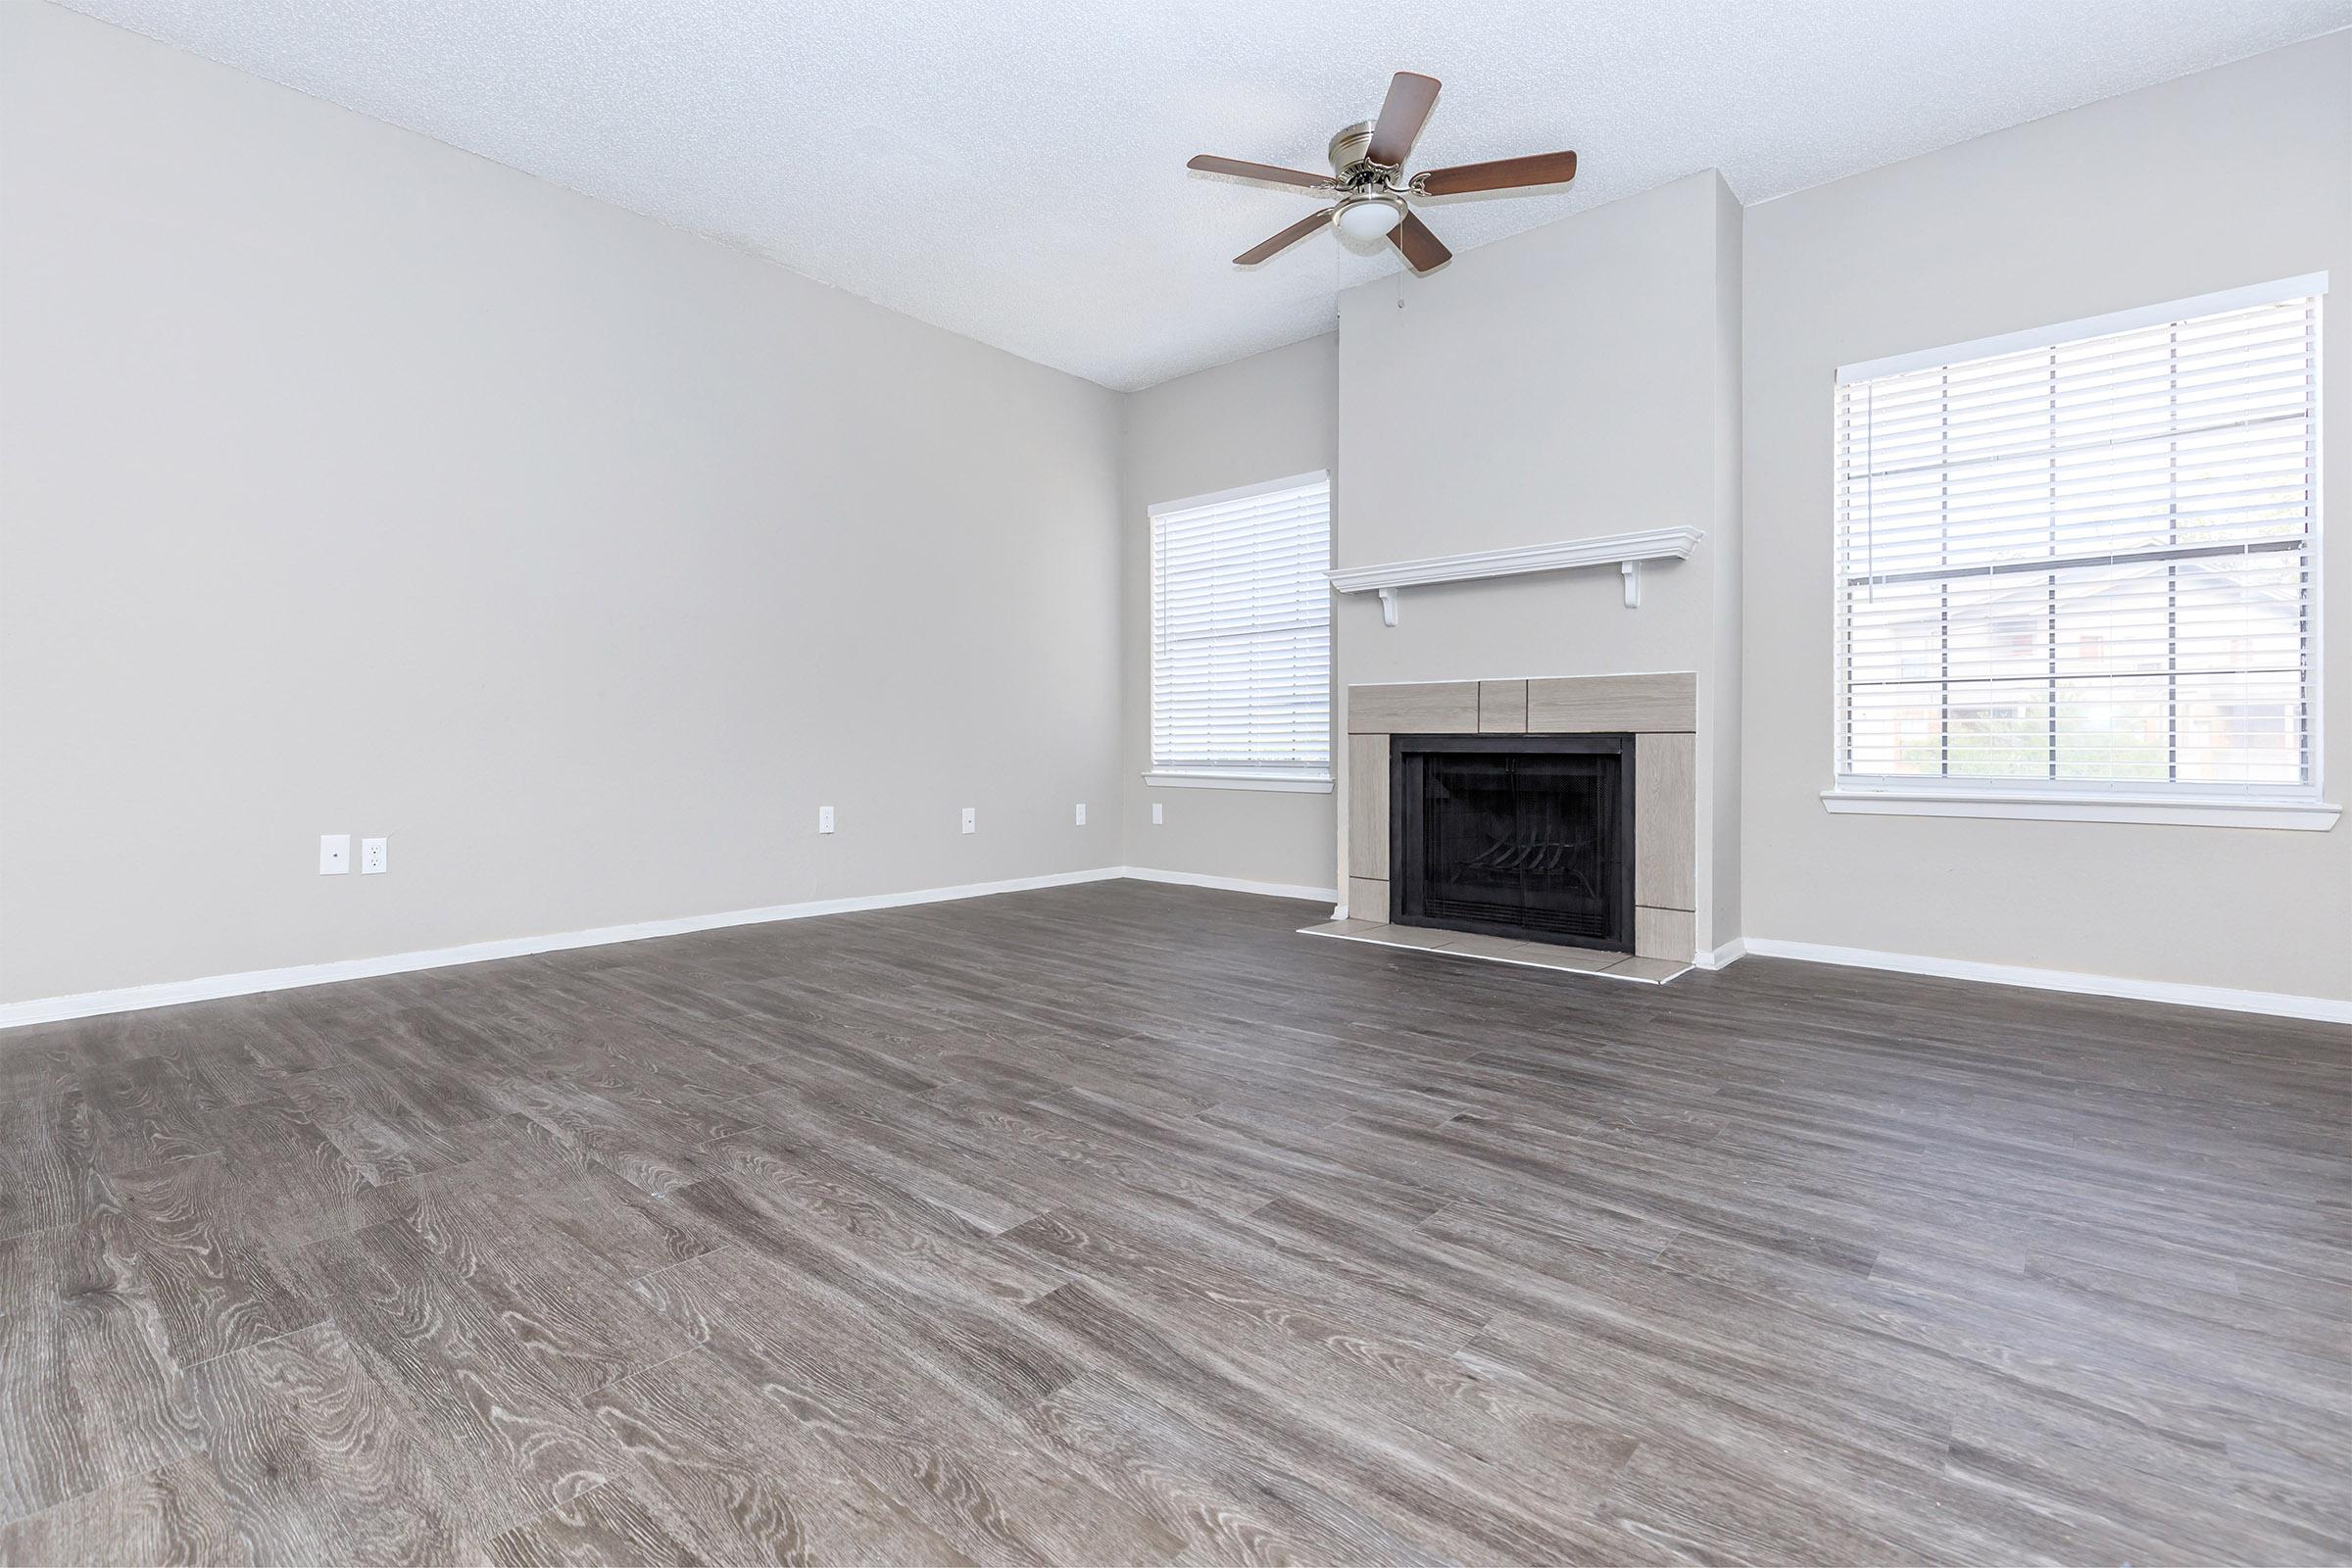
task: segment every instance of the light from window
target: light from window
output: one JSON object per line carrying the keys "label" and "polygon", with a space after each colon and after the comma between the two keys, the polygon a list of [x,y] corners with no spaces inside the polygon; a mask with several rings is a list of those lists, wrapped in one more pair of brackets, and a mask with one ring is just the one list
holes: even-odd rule
{"label": "light from window", "polygon": [[1328,779],[1331,765],[1330,666],[1330,484],[1318,473],[1152,509],[1152,759],[1153,771],[1281,779]]}
{"label": "light from window", "polygon": [[2012,790],[2278,795],[2315,789],[2317,444],[2319,277],[1839,371],[1836,410],[1838,785],[1869,789],[1931,781]]}

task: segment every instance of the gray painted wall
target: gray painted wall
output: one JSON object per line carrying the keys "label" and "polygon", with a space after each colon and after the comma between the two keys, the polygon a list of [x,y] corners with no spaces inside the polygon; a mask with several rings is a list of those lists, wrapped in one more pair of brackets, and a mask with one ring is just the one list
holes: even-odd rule
{"label": "gray painted wall", "polygon": [[[1118,397],[810,282],[748,256],[52,6],[0,6],[0,1001],[808,901],[1117,864],[1120,789]],[[315,840],[323,831],[391,836],[390,875],[318,876]],[[814,836],[817,805],[838,807],[840,832]]]}
{"label": "gray painted wall", "polygon": [[[1745,221],[1745,907],[1749,935],[1980,961],[2335,998],[2352,998],[2352,827],[2317,833],[2226,828],[1828,815],[1817,796],[1830,782],[1832,747],[1832,385],[1836,366],[2323,270],[2332,270],[2336,295],[2325,306],[2324,370],[2339,392],[2352,363],[2352,35],[2342,32],[2040,121],[1747,210]],[[2341,504],[2324,508],[2338,536],[2325,553],[2327,790],[2339,803],[2352,780],[2352,553],[2340,536],[2352,517]],[[2352,414],[2338,395],[2327,420],[2322,467],[2339,504],[2352,464]]]}
{"label": "gray painted wall", "polygon": [[[2352,996],[2352,833],[1830,816],[1830,375],[1838,364],[2322,269],[2352,276],[2352,33],[2319,39],[1740,212],[1707,173],[1468,253],[1436,276],[1348,292],[1340,331],[1120,399],[696,238],[50,6],[0,11],[0,1001],[799,902],[1129,864],[1262,882],[1335,886],[1344,797],[1147,789],[1148,505],[1325,466],[1338,473],[1338,559],[1347,565],[1690,520],[1710,539],[1627,612],[1608,571],[1408,592],[1396,630],[1365,595],[1338,612],[1340,682],[1697,668],[1714,801],[1702,947],[1739,935],[2338,998]],[[391,876],[316,876],[319,832],[391,835]],[[2352,725],[2325,725],[2331,797],[2352,777]],[[2331,627],[2326,687],[2352,691],[2352,633]],[[2352,312],[2328,311],[2328,364],[2352,365]],[[2329,608],[2347,603],[2352,550],[2328,553]],[[2342,418],[2330,420],[2326,472],[2352,466]]]}
{"label": "gray painted wall", "polygon": [[[1336,887],[1334,795],[1217,789],[1146,789],[1142,775],[1150,763],[1150,506],[1318,469],[1336,469],[1337,337],[1327,334],[1157,385],[1129,397],[1126,410],[1120,535],[1123,563],[1122,829],[1128,865],[1322,890]],[[1150,821],[1153,802],[1163,806],[1163,825]],[[1335,481],[1335,520],[1344,504]]]}
{"label": "gray painted wall", "polygon": [[[1711,172],[1470,251],[1429,277],[1358,286],[1341,297],[1339,564],[1348,566],[1685,524],[1707,535],[1690,560],[1646,566],[1642,608],[1626,610],[1614,567],[1404,589],[1396,627],[1385,627],[1373,594],[1345,597],[1337,615],[1341,684],[1684,670],[1698,672],[1700,799],[1738,788],[1737,639],[1738,561],[1738,207]],[[1698,945],[1707,950],[1737,933],[1723,868],[1737,868],[1738,845],[1720,842],[1737,818],[1701,816]]]}

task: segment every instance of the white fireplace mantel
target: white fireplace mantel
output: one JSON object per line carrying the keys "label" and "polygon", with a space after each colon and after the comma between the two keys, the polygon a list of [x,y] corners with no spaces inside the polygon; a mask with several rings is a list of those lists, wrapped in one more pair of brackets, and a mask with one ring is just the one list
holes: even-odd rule
{"label": "white fireplace mantel", "polygon": [[1590,537],[1542,545],[1470,553],[1333,570],[1327,574],[1334,589],[1343,593],[1377,592],[1381,599],[1385,625],[1397,624],[1397,595],[1406,587],[1617,564],[1624,578],[1624,602],[1629,609],[1641,605],[1640,564],[1644,561],[1686,559],[1704,535],[1692,527],[1673,527]]}

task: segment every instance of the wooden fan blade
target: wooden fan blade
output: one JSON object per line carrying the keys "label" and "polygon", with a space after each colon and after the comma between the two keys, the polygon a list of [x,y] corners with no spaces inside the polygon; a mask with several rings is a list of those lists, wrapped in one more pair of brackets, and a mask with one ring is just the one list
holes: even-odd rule
{"label": "wooden fan blade", "polygon": [[1331,177],[1277,167],[1200,154],[1190,160],[1186,167],[1194,171],[1242,178],[1269,184],[1312,188],[1333,188]]}
{"label": "wooden fan blade", "polygon": [[1389,235],[1390,242],[1397,249],[1416,273],[1426,273],[1451,260],[1451,253],[1416,216],[1408,211]]}
{"label": "wooden fan blade", "polygon": [[1331,214],[1325,209],[1303,219],[1235,258],[1235,265],[1249,267],[1262,263],[1329,222]]}
{"label": "wooden fan blade", "polygon": [[1576,176],[1578,156],[1573,150],[1432,170],[1415,176],[1411,184],[1417,189],[1434,196],[1566,183]]}
{"label": "wooden fan blade", "polygon": [[1396,73],[1364,155],[1369,161],[1394,168],[1401,165],[1408,156],[1436,101],[1441,85],[1434,77],[1407,72]]}

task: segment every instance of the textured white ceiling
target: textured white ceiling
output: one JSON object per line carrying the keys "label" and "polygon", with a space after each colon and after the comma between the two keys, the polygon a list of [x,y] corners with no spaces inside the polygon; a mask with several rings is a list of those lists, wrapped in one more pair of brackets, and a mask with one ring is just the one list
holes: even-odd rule
{"label": "textured white ceiling", "polygon": [[1203,151],[1321,172],[1329,134],[1375,112],[1394,69],[1434,74],[1446,86],[1412,168],[1574,147],[1583,172],[1568,194],[1454,201],[1427,216],[1456,252],[1711,166],[1751,203],[2352,23],[2349,0],[70,0],[77,9],[636,211],[747,245],[801,272],[943,326],[1118,389],[1138,387],[1330,328],[1337,288],[1396,269],[1392,253],[1352,256],[1319,235],[1251,272],[1229,259],[1310,210],[1307,198],[1187,173],[1184,160]]}

